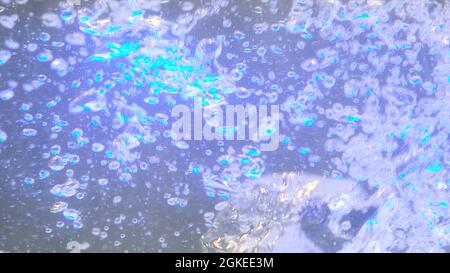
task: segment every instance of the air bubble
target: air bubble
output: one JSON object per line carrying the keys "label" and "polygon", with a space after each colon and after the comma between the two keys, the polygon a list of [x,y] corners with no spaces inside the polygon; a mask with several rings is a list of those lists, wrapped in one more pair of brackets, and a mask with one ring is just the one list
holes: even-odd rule
{"label": "air bubble", "polygon": [[80,219],[80,212],[77,210],[69,208],[68,208],[63,211],[63,213],[64,217],[68,220],[75,221]]}
{"label": "air bubble", "polygon": [[310,58],[312,59],[308,59],[302,62],[301,65],[302,69],[304,69],[306,71],[311,72],[317,69],[318,69],[318,63],[316,59],[314,58]]}
{"label": "air bubble", "polygon": [[42,15],[42,17],[43,25],[47,27],[57,28],[61,28],[62,27],[62,23],[58,15],[54,13],[46,13]]}
{"label": "air bubble", "polygon": [[31,185],[35,183],[35,179],[30,177],[25,177],[24,179],[24,183],[27,185]]}
{"label": "air bubble", "polygon": [[106,148],[105,147],[103,144],[99,143],[93,143],[92,146],[92,151],[97,153],[102,151]]}
{"label": "air bubble", "polygon": [[102,178],[98,180],[98,184],[102,186],[103,186],[107,185],[109,181],[108,180],[107,178]]}
{"label": "air bubble", "polygon": [[11,52],[6,50],[0,50],[0,66],[3,65],[9,61],[12,56]]}
{"label": "air bubble", "polygon": [[8,138],[8,136],[6,132],[0,129],[0,143],[5,142]]}
{"label": "air bubble", "polygon": [[49,166],[53,171],[58,171],[62,170],[66,166],[67,162],[64,158],[58,155],[54,157],[50,160]]}
{"label": "air bubble", "polygon": [[238,40],[243,40],[245,38],[245,34],[240,31],[235,31],[234,34],[235,39]]}
{"label": "air bubble", "polygon": [[15,27],[16,23],[17,22],[19,18],[17,14],[14,14],[9,16],[5,15],[0,16],[0,25],[8,29],[12,29]]}
{"label": "air bubble", "polygon": [[14,91],[10,90],[2,90],[4,91],[0,91],[0,99],[4,101],[7,101],[13,98],[14,96]]}
{"label": "air bubble", "polygon": [[73,179],[68,179],[65,183],[56,185],[51,188],[50,193],[60,197],[70,197],[75,195],[80,187],[80,183],[77,180]]}
{"label": "air bubble", "polygon": [[57,201],[59,202],[55,202],[50,209],[50,212],[53,213],[57,213],[65,211],[68,207],[68,203],[61,201]]}

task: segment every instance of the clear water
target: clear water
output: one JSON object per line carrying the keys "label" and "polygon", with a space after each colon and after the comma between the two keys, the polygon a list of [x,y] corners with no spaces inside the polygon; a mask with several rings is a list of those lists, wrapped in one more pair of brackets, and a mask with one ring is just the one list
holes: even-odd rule
{"label": "clear water", "polygon": [[[399,252],[445,252],[450,250],[449,190],[450,146],[450,6],[447,1],[365,0],[234,1],[230,0],[134,0],[62,1],[0,0],[0,251],[9,252]],[[271,151],[262,150],[263,141],[199,140],[174,141],[170,132],[175,119],[170,112],[177,105],[187,105],[193,112],[196,99],[212,110],[229,105],[276,105],[280,107],[279,129],[269,128],[265,135],[280,137],[278,149]],[[206,123],[218,125],[210,116]]]}

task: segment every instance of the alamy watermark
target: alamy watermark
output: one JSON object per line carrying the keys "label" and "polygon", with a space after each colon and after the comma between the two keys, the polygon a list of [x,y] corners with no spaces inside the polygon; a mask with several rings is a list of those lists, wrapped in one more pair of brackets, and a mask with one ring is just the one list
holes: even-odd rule
{"label": "alamy watermark", "polygon": [[269,105],[228,105],[222,106],[218,105],[212,106],[203,106],[200,101],[195,100],[193,109],[186,105],[177,105],[173,107],[171,117],[178,119],[172,124],[171,135],[172,139],[176,141],[182,140],[187,141],[195,140],[218,141],[249,140],[262,143],[260,145],[261,151],[273,151],[278,148],[280,138],[279,131],[279,127],[280,114],[279,105],[271,105],[269,111]]}

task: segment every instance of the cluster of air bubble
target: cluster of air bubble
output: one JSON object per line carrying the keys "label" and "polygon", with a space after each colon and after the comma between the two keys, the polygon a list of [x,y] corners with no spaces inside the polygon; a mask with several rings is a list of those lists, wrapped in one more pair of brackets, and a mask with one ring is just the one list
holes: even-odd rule
{"label": "cluster of air bubble", "polygon": [[[53,181],[52,177],[59,180],[59,173],[65,171],[65,182],[51,185],[49,191],[57,199],[50,209],[51,213],[60,213],[78,229],[83,227],[81,211],[70,206],[71,198],[84,199],[89,180],[96,179],[100,186],[107,186],[112,179],[125,184],[132,182],[134,174],[140,170],[148,172],[149,164],[159,164],[160,160],[157,155],[141,159],[141,151],[146,144],[170,142],[171,146],[185,151],[190,145],[183,141],[170,141],[170,109],[180,100],[190,102],[198,98],[205,108],[226,104],[225,95],[233,93],[236,88],[234,76],[226,74],[223,68],[218,65],[216,59],[220,54],[223,37],[202,39],[191,51],[185,45],[184,36],[199,19],[215,11],[214,5],[207,10],[199,9],[192,15],[173,23],[164,20],[158,16],[144,16],[145,10],[158,8],[153,5],[137,1],[128,4],[109,1],[98,1],[92,7],[79,10],[71,4],[61,3],[58,13],[45,13],[41,18],[44,28],[60,30],[76,25],[75,31],[64,35],[64,42],[52,41],[52,35],[44,31],[34,38],[41,44],[29,43],[25,48],[35,56],[36,61],[48,66],[59,78],[51,79],[42,74],[22,87],[27,92],[42,90],[45,84],[55,81],[60,92],[70,93],[65,99],[58,95],[46,102],[45,106],[49,109],[56,108],[61,101],[67,102],[69,107],[59,114],[55,111],[50,114],[50,121],[42,123],[44,127],[51,123],[50,140],[55,141],[62,136],[69,139],[66,145],[54,145],[42,154],[42,158],[48,161],[47,168],[38,169],[34,175],[31,168],[23,178],[23,184],[31,186],[37,181]],[[22,135],[31,139],[39,136],[39,129],[30,128],[45,117],[42,113],[32,114],[33,102],[22,103],[20,110],[24,112]],[[92,178],[89,174],[79,175],[75,170],[80,161],[86,159],[92,169],[97,162],[82,155],[88,146],[92,154],[100,154],[104,159],[99,161],[100,167],[106,169],[104,177]],[[180,189],[176,187],[173,194],[165,193],[163,197],[170,206],[186,207],[189,184],[184,184]],[[254,153],[243,161],[245,176],[255,178],[261,176],[262,161]],[[3,26],[9,29],[14,27],[17,15],[4,18]],[[65,110],[83,122],[74,127],[66,119]],[[14,97],[14,91],[8,89],[1,92],[1,97],[5,102]],[[169,172],[177,171],[176,165],[166,161]],[[2,53],[4,64],[8,61],[11,53],[6,51]],[[7,141],[9,135],[1,130],[1,142]],[[54,50],[63,47],[70,50],[70,54]],[[228,192],[218,192],[221,198],[228,199]],[[162,153],[166,147],[157,144],[156,150]],[[112,203],[119,204],[122,198],[116,195]],[[204,173],[205,187],[211,188],[209,181]],[[70,82],[71,74],[82,74]],[[10,81],[11,88],[17,88],[17,82]],[[57,226],[63,228],[64,222],[58,221]],[[116,172],[117,178],[106,176]],[[66,127],[72,127],[67,136]],[[108,135],[106,139],[95,134]]]}
{"label": "cluster of air bubble", "polygon": [[[214,218],[228,207],[228,199],[239,200],[242,216],[231,216],[243,221],[239,234],[247,233],[257,240],[264,236],[261,230],[255,233],[250,226],[257,221],[279,228],[268,209],[250,219],[252,200],[255,189],[252,185],[270,169],[289,171],[300,161],[305,172],[324,166],[321,175],[335,179],[351,179],[370,188],[378,212],[366,224],[371,227],[356,235],[341,251],[438,251],[450,245],[450,225],[448,216],[450,101],[450,5],[441,1],[372,0],[328,1],[294,0],[286,17],[273,23],[248,19],[252,24],[251,33],[235,28],[231,36],[221,34],[220,28],[206,38],[197,39],[190,35],[200,23],[226,10],[239,11],[239,3],[224,0],[213,1],[205,8],[194,9],[192,2],[182,4],[183,14],[173,21],[158,15],[163,1],[115,1],[99,0],[87,8],[61,2],[57,12],[44,13],[41,18],[43,32],[29,34],[23,48],[38,65],[50,69],[53,73],[24,72],[26,82],[20,85],[16,79],[5,79],[7,88],[0,90],[0,103],[9,103],[21,112],[21,118],[16,123],[19,131],[0,127],[0,150],[18,137],[29,144],[43,135],[49,139],[42,147],[40,160],[46,160],[46,168],[32,166],[19,177],[25,185],[31,187],[37,183],[48,183],[48,192],[55,198],[50,213],[59,213],[77,229],[84,228],[83,218],[90,213],[76,208],[93,179],[101,187],[113,191],[114,187],[134,186],[135,178],[143,174],[155,180],[147,183],[159,193],[155,168],[166,168],[168,173],[180,173],[194,177],[202,184],[207,196],[216,201],[215,212],[200,210],[209,229],[215,227]],[[217,142],[217,150],[194,142],[171,140],[171,108],[180,103],[191,105],[198,99],[204,107],[223,106],[237,101],[241,104],[280,104],[283,116],[280,129],[281,143],[278,152],[262,152],[258,143]],[[179,183],[169,192],[161,193],[169,206],[176,209],[189,207],[190,183]],[[0,48],[0,69],[13,62],[22,45],[9,34]],[[249,3],[252,15],[278,14],[283,2],[264,0],[259,4]],[[0,5],[0,26],[8,32],[13,32],[21,18],[18,13],[4,14]],[[275,197],[264,201],[272,207],[298,212],[279,200],[278,189],[273,189]],[[355,206],[336,206],[333,212],[337,220],[357,206],[358,199],[345,201]],[[270,68],[277,61],[293,67],[284,75]],[[94,177],[85,171],[79,171],[81,164],[101,170],[103,175]],[[302,140],[309,131],[324,139],[319,144]],[[105,240],[109,228],[94,227],[92,234]],[[23,99],[23,92],[45,99],[43,110],[37,101]],[[232,18],[224,18],[221,28],[232,28]],[[162,156],[173,148],[180,152],[180,157]],[[119,207],[123,197],[116,194],[111,202]],[[113,222],[118,225],[126,220],[126,215],[120,214]],[[291,165],[282,162],[285,150],[292,159]],[[232,250],[254,251],[257,247],[237,247]],[[216,218],[225,225],[228,218],[222,214]],[[162,249],[168,245],[163,235],[159,242]],[[50,96],[45,93],[47,87],[58,91]],[[16,6],[26,5],[28,1],[13,1]],[[269,41],[257,38],[269,34]],[[0,70],[2,79],[10,74]],[[131,220],[139,223],[141,214]],[[213,161],[198,155],[198,150]],[[184,170],[180,161],[188,161]],[[4,5],[10,5],[12,1],[3,0]],[[65,226],[58,220],[57,227]]]}
{"label": "cluster of air bubble", "polygon": [[[245,64],[239,65],[229,73],[216,62],[221,53],[223,40],[222,36],[204,39],[198,42],[193,50],[189,50],[183,39],[193,23],[200,18],[215,11],[214,5],[207,11],[199,10],[186,22],[187,18],[175,24],[167,22],[156,16],[145,17],[138,2],[125,6],[108,5],[102,2],[91,10],[87,10],[80,15],[81,31],[89,35],[101,37],[102,42],[96,49],[96,53],[89,57],[90,62],[106,64],[110,67],[113,62],[117,68],[117,73],[108,68],[109,78],[104,76],[104,70],[97,71],[95,82],[104,83],[102,87],[89,89],[72,100],[69,106],[69,111],[74,114],[95,113],[107,113],[106,117],[95,115],[92,123],[97,126],[102,123],[111,124],[117,134],[112,141],[112,145],[105,150],[105,155],[111,160],[103,162],[111,170],[117,170],[120,182],[128,182],[139,168],[135,163],[140,160],[140,154],[134,150],[142,144],[157,143],[158,139],[170,137],[170,107],[181,101],[190,103],[194,100],[200,100],[204,108],[227,104],[226,96],[234,94],[245,100],[251,93],[244,87],[237,88],[235,82],[241,79]],[[236,155],[218,155],[217,162],[224,168],[213,170],[206,165],[196,168],[193,162],[189,172],[201,174],[208,196],[227,199],[230,191],[235,190],[238,177],[242,176],[252,179],[260,177],[264,171],[264,161],[259,157],[260,153],[258,147],[242,147],[242,152]],[[151,114],[146,110],[161,104],[169,106],[159,112]],[[173,143],[178,149],[189,149],[189,144],[184,141],[177,141]],[[151,130],[155,125],[164,127],[164,132]],[[101,152],[105,148],[103,144],[97,150],[93,143],[93,152]],[[108,8],[119,11],[108,13],[104,10]],[[141,169],[146,169],[145,162],[139,165]],[[129,42],[123,42],[125,36],[130,38]],[[101,21],[97,20],[104,15],[108,17]],[[121,86],[128,90],[119,93]],[[234,154],[232,147],[228,152]]]}
{"label": "cluster of air bubble", "polygon": [[[377,207],[378,212],[367,221],[367,228],[342,249],[336,248],[330,249],[348,251],[441,251],[448,248],[450,227],[448,215],[449,155],[449,108],[448,104],[450,93],[449,63],[450,59],[448,19],[450,15],[448,4],[436,1],[348,1],[347,5],[339,1],[295,1],[289,17],[282,25],[288,32],[305,38],[296,45],[303,50],[310,40],[314,44],[315,56],[304,59],[300,66],[301,70],[290,72],[292,77],[296,73],[307,79],[301,90],[290,95],[281,106],[291,124],[326,129],[327,139],[323,148],[331,158],[330,162],[334,167],[325,177],[334,178],[347,177],[365,184],[374,191],[372,205]],[[223,212],[219,217],[230,216],[217,221],[223,225],[238,223],[238,236],[219,227],[217,232],[206,236],[207,248],[222,251],[257,251],[265,247],[263,235],[254,236],[265,230],[248,231],[248,217],[258,213],[251,207],[258,207],[261,200],[254,201],[252,196],[249,200],[250,205],[244,209],[238,204],[229,209],[231,215],[236,210],[243,214],[234,218]],[[311,149],[295,145],[288,134],[285,139],[289,150],[297,150],[301,154],[309,154]],[[351,210],[348,206],[332,209],[334,218],[340,219]],[[271,225],[273,214],[272,210],[266,220],[249,220],[254,225]],[[283,203],[274,197],[272,208],[283,208]],[[312,163],[321,161],[319,156],[308,158]],[[256,189],[252,188],[244,196],[251,196]],[[358,207],[358,201],[354,198],[352,208]],[[336,192],[336,197],[349,195]],[[239,217],[244,218],[239,225]]]}

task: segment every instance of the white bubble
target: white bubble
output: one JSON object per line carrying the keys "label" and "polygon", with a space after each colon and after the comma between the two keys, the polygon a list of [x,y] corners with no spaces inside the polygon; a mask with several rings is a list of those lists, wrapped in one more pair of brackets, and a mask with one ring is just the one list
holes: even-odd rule
{"label": "white bubble", "polygon": [[0,25],[8,29],[10,29],[14,28],[16,23],[19,18],[17,14],[14,14],[10,16],[4,15],[0,16]]}
{"label": "white bubble", "polygon": [[8,136],[6,132],[0,129],[0,143],[3,142],[5,142],[8,138]]}
{"label": "white bubble", "polygon": [[51,68],[58,71],[66,71],[68,68],[68,63],[63,59],[59,58],[54,60],[53,60],[51,64]]}
{"label": "white bubble", "polygon": [[99,143],[93,143],[92,146],[92,151],[96,152],[100,152],[104,150],[105,146],[103,144]]}
{"label": "white bubble", "polygon": [[306,60],[301,63],[301,67],[306,71],[310,72],[316,70],[318,67],[318,63],[316,59],[315,58],[311,58]]}
{"label": "white bubble", "polygon": [[108,184],[108,179],[106,178],[102,178],[98,180],[98,184],[102,186],[104,186]]}
{"label": "white bubble", "polygon": [[0,50],[0,66],[8,62],[12,55],[10,51],[6,50]]}
{"label": "white bubble", "polygon": [[54,171],[58,171],[62,170],[66,166],[67,162],[64,158],[58,155],[51,159],[49,163],[49,167]]}
{"label": "white bubble", "polygon": [[73,45],[77,46],[81,46],[85,45],[85,37],[82,33],[78,32],[74,32],[76,33],[70,33],[65,36],[65,41],[70,44]]}
{"label": "white bubble", "polygon": [[36,136],[37,134],[37,130],[29,128],[26,128],[22,130],[22,134],[25,136],[30,137]]}
{"label": "white bubble", "polygon": [[68,203],[61,201],[57,201],[59,202],[55,202],[50,209],[50,212],[53,213],[58,213],[63,211],[68,207]]}
{"label": "white bubble", "polygon": [[78,220],[80,217],[80,212],[77,210],[68,208],[64,210],[63,214],[66,219],[73,221]]}
{"label": "white bubble", "polygon": [[50,191],[50,193],[51,193],[57,196],[64,197],[70,197],[75,195],[80,187],[80,183],[77,180],[73,179],[68,179],[66,183],[54,185]]}
{"label": "white bubble", "polygon": [[62,22],[57,14],[53,13],[46,13],[42,15],[42,19],[43,25],[47,27],[60,28],[62,27]]}

